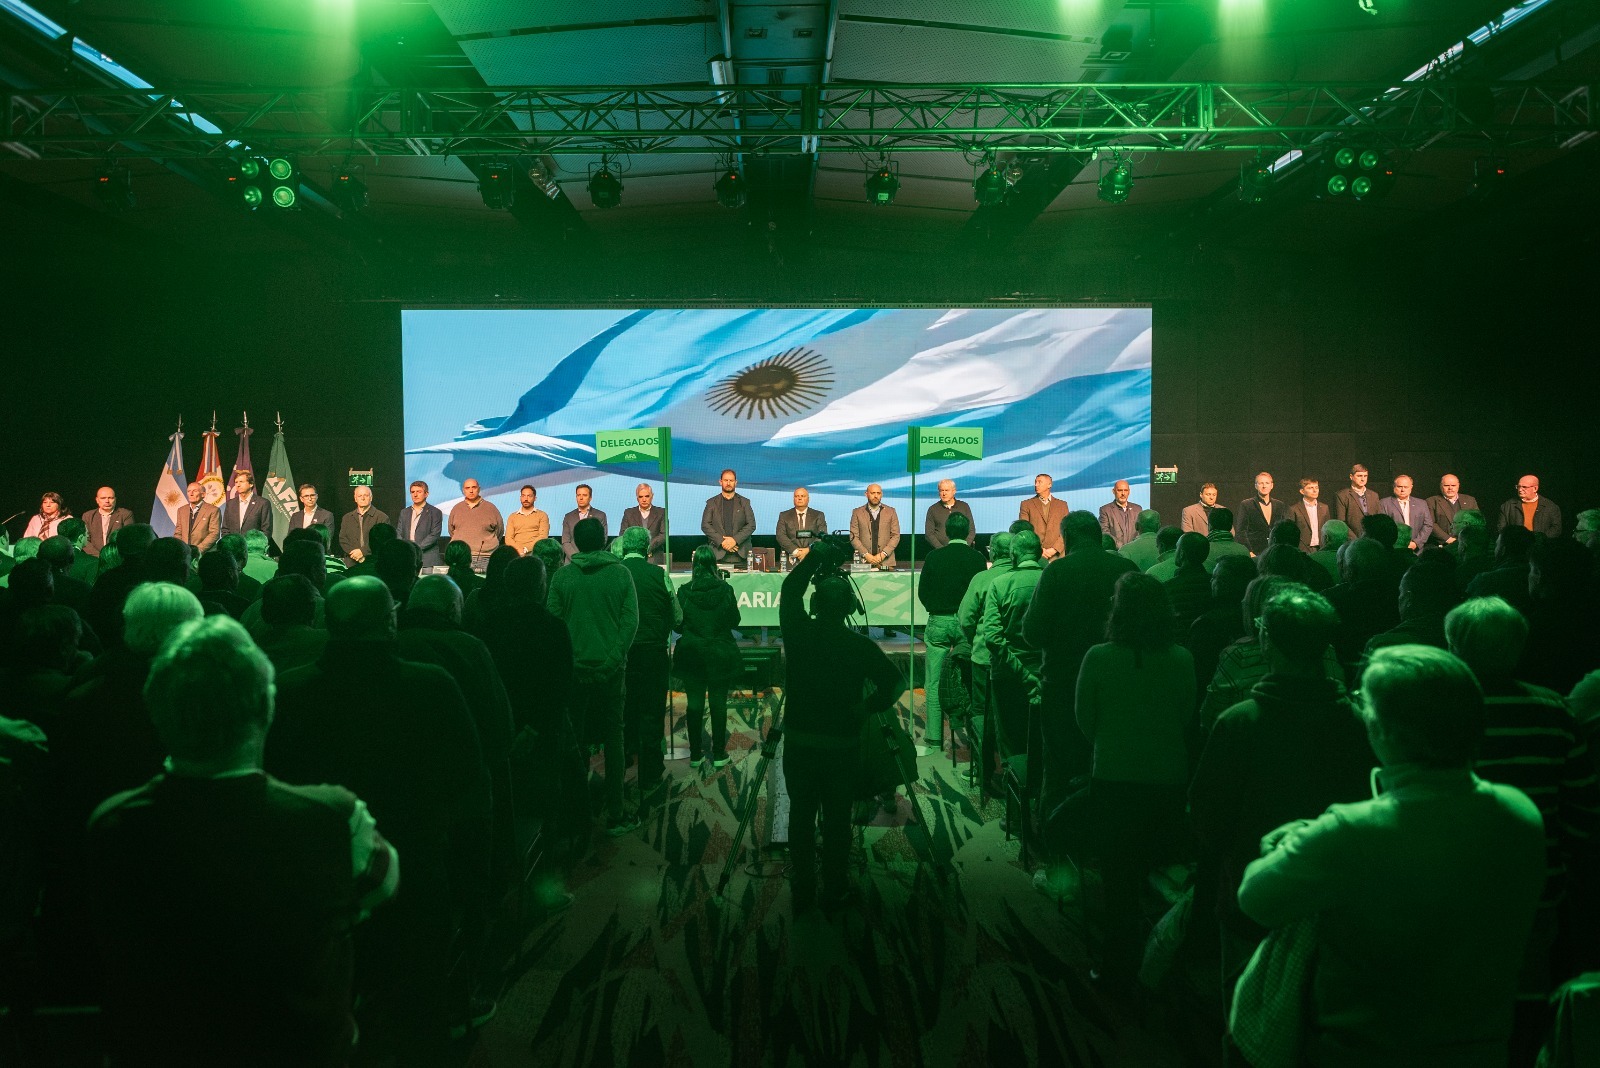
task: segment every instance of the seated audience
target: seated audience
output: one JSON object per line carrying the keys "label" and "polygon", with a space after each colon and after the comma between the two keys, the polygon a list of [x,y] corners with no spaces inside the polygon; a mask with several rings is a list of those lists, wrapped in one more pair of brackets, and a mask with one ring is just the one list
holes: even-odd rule
{"label": "seated audience", "polygon": [[314,663],[321,657],[328,635],[317,623],[322,601],[312,583],[302,574],[288,573],[279,575],[266,583],[259,605],[259,625],[253,635],[257,643],[270,660],[279,674]]}
{"label": "seated audience", "polygon": [[1211,510],[1209,518],[1210,530],[1208,537],[1211,547],[1205,566],[1208,572],[1213,572],[1222,560],[1232,556],[1241,556],[1248,559],[1252,554],[1248,548],[1236,540],[1233,533],[1234,514],[1230,509],[1219,507]]}
{"label": "seated audience", "polygon": [[1530,555],[1528,610],[1530,636],[1519,678],[1566,693],[1589,671],[1600,666],[1600,610],[1595,601],[1596,586],[1589,552],[1570,538],[1537,541]]}
{"label": "seated audience", "polygon": [[1531,565],[1529,557],[1534,543],[1534,535],[1523,527],[1515,524],[1503,527],[1496,541],[1493,569],[1482,572],[1472,579],[1466,590],[1468,597],[1499,596],[1526,614],[1530,608],[1528,588]]}
{"label": "seated audience", "polygon": [[1234,554],[1211,572],[1211,607],[1196,618],[1189,631],[1187,647],[1194,656],[1196,672],[1196,693],[1201,693],[1214,674],[1223,649],[1246,634],[1246,627],[1241,609],[1247,588],[1256,577],[1256,562],[1247,555]]}
{"label": "seated audience", "polygon": [[[235,533],[221,536],[215,547],[227,553],[233,558],[238,574],[238,583],[234,592],[247,603],[260,599],[263,582],[252,576],[247,569],[250,559],[247,537],[246,533]],[[263,537],[267,535],[262,531],[255,531]]]}
{"label": "seated audience", "polygon": [[[1244,635],[1223,650],[1212,678],[1205,691],[1198,718],[1198,725],[1202,733],[1208,732],[1222,712],[1247,698],[1258,682],[1266,677],[1269,667],[1260,637],[1261,615],[1267,601],[1290,590],[1308,592],[1306,587],[1277,576],[1262,576],[1252,581],[1246,591],[1241,607]],[[1331,649],[1326,652],[1323,664],[1324,677],[1342,683],[1344,673]]]}
{"label": "seated audience", "polygon": [[1363,655],[1369,659],[1377,649],[1392,645],[1417,644],[1445,648],[1444,620],[1446,614],[1458,601],[1453,573],[1449,567],[1424,559],[1408,570],[1401,582],[1398,606],[1400,621],[1396,626],[1371,637],[1366,644]]}
{"label": "seated audience", "polygon": [[241,618],[249,602],[237,593],[240,576],[237,562],[233,555],[224,548],[219,547],[203,555],[199,561],[198,570],[200,585],[197,595],[208,614],[226,614],[237,620]]}
{"label": "seated audience", "polygon": [[1139,512],[1135,520],[1136,536],[1127,541],[1114,551],[1134,562],[1141,572],[1147,572],[1160,558],[1160,550],[1157,538],[1161,525],[1161,518],[1159,513],[1151,509],[1146,509]]}
{"label": "seated audience", "polygon": [[[1211,576],[1207,575],[1204,566],[1211,545],[1204,536],[1193,532],[1180,536],[1174,557],[1176,565],[1170,578],[1165,580],[1168,596],[1173,606],[1178,634],[1187,636],[1195,620],[1211,607]],[[1152,568],[1151,577],[1156,577]]]}
{"label": "seated audience", "polygon": [[1338,554],[1341,547],[1349,541],[1351,534],[1349,526],[1341,520],[1329,520],[1322,525],[1320,541],[1321,548],[1309,554],[1309,559],[1321,567],[1327,575],[1329,585],[1336,583],[1339,579]]}
{"label": "seated audience", "polygon": [[1395,551],[1380,538],[1370,536],[1386,517],[1378,513],[1367,518],[1364,526],[1369,533],[1342,548],[1341,573],[1343,581],[1327,590],[1326,595],[1340,616],[1340,627],[1335,639],[1335,649],[1341,662],[1348,667],[1357,665],[1369,639],[1392,628],[1400,621],[1397,581],[1391,579],[1391,562]]}
{"label": "seated audience", "polygon": [[[251,530],[243,534],[247,555],[242,567],[240,595],[252,600],[258,598],[266,583],[276,576],[279,564],[269,555],[271,542],[265,531]],[[242,579],[251,579],[260,588],[251,588]]]}

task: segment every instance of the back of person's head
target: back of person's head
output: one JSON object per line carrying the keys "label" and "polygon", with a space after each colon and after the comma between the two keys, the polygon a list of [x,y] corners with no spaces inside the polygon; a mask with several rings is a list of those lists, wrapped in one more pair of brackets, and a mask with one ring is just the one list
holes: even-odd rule
{"label": "back of person's head", "polygon": [[147,581],[166,582],[181,585],[187,581],[190,573],[192,547],[175,537],[157,539],[143,552],[138,561],[143,576]]}
{"label": "back of person's head", "polygon": [[1385,547],[1394,548],[1398,535],[1398,522],[1384,513],[1379,512],[1366,516],[1363,521],[1363,538]]}
{"label": "back of person's head", "polygon": [[55,573],[43,559],[34,557],[16,564],[10,573],[8,580],[12,603],[15,610],[21,612],[36,606],[52,603],[54,597]]}
{"label": "back of person's head", "polygon": [[1321,547],[1325,550],[1336,551],[1350,539],[1350,528],[1345,522],[1338,520],[1328,520],[1321,526],[1320,537]]}
{"label": "back of person's head", "polygon": [[74,560],[74,550],[72,542],[64,535],[58,534],[42,541],[36,558],[45,562],[58,576],[70,570]]}
{"label": "back of person's head", "polygon": [[237,566],[242,569],[248,560],[248,544],[244,535],[239,533],[231,533],[222,536],[215,544],[213,551],[221,550],[232,556]]}
{"label": "back of person's head", "polygon": [[1514,677],[1527,643],[1529,628],[1526,617],[1502,598],[1496,596],[1471,599],[1451,610],[1445,618],[1445,635],[1450,652],[1466,663],[1482,684],[1489,685],[1506,682]]}
{"label": "back of person's head", "polygon": [[446,575],[428,575],[418,579],[412,589],[408,603],[408,611],[431,612],[444,617],[457,625],[461,623],[463,611],[463,595],[458,585]]}
{"label": "back of person's head", "polygon": [[325,602],[325,620],[330,637],[344,641],[387,641],[395,637],[395,603],[386,585],[374,576],[358,575],[339,582],[328,592]]}
{"label": "back of person's head", "polygon": [[33,607],[22,613],[18,621],[18,654],[22,665],[65,672],[72,668],[82,635],[82,624],[77,612],[63,605],[41,604]]}
{"label": "back of person's head", "polygon": [[1389,551],[1382,542],[1364,536],[1342,549],[1340,560],[1342,579],[1346,582],[1357,582],[1380,577],[1389,558]]}
{"label": "back of person's head", "polygon": [[1157,533],[1161,528],[1161,517],[1159,512],[1153,509],[1143,509],[1139,514],[1136,521],[1136,528],[1139,533]]}
{"label": "back of person's head", "polygon": [[174,759],[189,761],[214,761],[232,756],[247,744],[260,745],[271,725],[275,692],[273,666],[238,622],[224,615],[185,623],[169,637],[154,660],[144,690],[152,721],[164,746]]}
{"label": "back of person's head", "polygon": [[1298,549],[1300,536],[1298,524],[1291,520],[1284,520],[1273,523],[1269,535],[1269,546],[1275,546],[1284,545]]}
{"label": "back of person's head", "polygon": [[623,554],[629,554],[648,555],[651,537],[648,531],[642,527],[630,527],[621,534],[620,540]]}
{"label": "back of person's head", "polygon": [[123,607],[123,642],[129,650],[140,656],[154,656],[168,637],[182,624],[200,619],[205,613],[197,597],[181,585],[164,582],[152,582],[138,586],[131,591]]}
{"label": "back of person's head", "polygon": [[546,538],[534,545],[529,555],[537,558],[543,562],[547,578],[555,573],[565,562],[564,550],[557,538]]}
{"label": "back of person's head", "polygon": [[1006,532],[1014,535],[1026,530],[1030,531],[1034,529],[1031,521],[1024,519],[1019,519],[1011,523]]}
{"label": "back of person's head", "polygon": [[1208,521],[1210,534],[1226,533],[1231,532],[1234,522],[1234,515],[1231,509],[1224,507],[1215,507],[1209,514]]}
{"label": "back of person's head", "polygon": [[[1575,520],[1574,537],[1581,545],[1591,549],[1600,547],[1600,509],[1588,509],[1578,513]],[[65,532],[65,521],[57,528]]]}
{"label": "back of person's head", "polygon": [[583,552],[591,552],[603,549],[605,542],[605,534],[604,529],[599,520],[592,516],[576,522],[573,532],[573,541],[578,551]]}
{"label": "back of person's head", "polygon": [[204,554],[199,561],[198,572],[203,590],[234,592],[238,587],[239,573],[237,562],[231,553],[219,548]]}
{"label": "back of person's head", "polygon": [[1097,515],[1086,510],[1075,510],[1061,520],[1061,530],[1064,542],[1068,551],[1082,550],[1090,547],[1100,547],[1103,542],[1103,535]]}
{"label": "back of person's head", "polygon": [[1508,525],[1501,530],[1496,543],[1495,560],[1497,564],[1506,565],[1526,562],[1531,551],[1535,539],[1532,532],[1519,525]]}
{"label": "back of person's head", "polygon": [[154,530],[149,524],[130,524],[115,532],[115,540],[125,563],[139,559],[158,539]]}
{"label": "back of person's head", "polygon": [[1210,552],[1210,543],[1206,536],[1197,532],[1182,533],[1177,540],[1175,550],[1176,567],[1181,568],[1202,567]]}
{"label": "back of person's head", "polygon": [[1278,588],[1266,601],[1260,615],[1262,631],[1268,645],[1291,663],[1312,667],[1319,666],[1338,629],[1340,621],[1337,612],[1326,598],[1299,583]]}
{"label": "back of person's head", "polygon": [[1458,523],[1452,528],[1457,541],[1458,552],[1463,557],[1486,555],[1490,552],[1490,535],[1486,524],[1470,524],[1463,526]]}
{"label": "back of person's head", "polygon": [[1285,591],[1302,585],[1291,579],[1276,575],[1264,575],[1253,579],[1248,585],[1241,601],[1243,616],[1247,632],[1260,617],[1266,603],[1273,597]]}
{"label": "back of person's head", "polygon": [[311,582],[301,574],[286,574],[281,571],[264,585],[260,609],[262,620],[270,626],[309,626],[314,623],[318,592]]}
{"label": "back of person's head", "polygon": [[1399,608],[1404,618],[1441,618],[1456,601],[1456,584],[1453,568],[1426,561],[1419,561],[1402,576],[1399,592]]}
{"label": "back of person's head", "polygon": [[286,534],[283,540],[282,549],[286,553],[291,545],[297,542],[304,541],[312,542],[320,546],[324,545],[322,538],[316,531],[314,527],[310,528],[295,527]]}
{"label": "back of person's head", "polygon": [[1176,617],[1164,584],[1147,574],[1131,572],[1121,576],[1116,583],[1105,635],[1109,641],[1143,650],[1162,649],[1172,644]]}
{"label": "back of person's head", "polygon": [[709,545],[700,545],[694,551],[691,558],[692,573],[697,574],[709,574],[715,576],[717,569],[717,564],[715,552]]}
{"label": "back of person's head", "polygon": [[466,568],[470,569],[472,561],[472,553],[471,548],[465,541],[453,540],[446,547],[444,554],[445,563],[450,569]]}
{"label": "back of person's head", "polygon": [[266,533],[258,529],[252,529],[244,533],[244,541],[248,554],[258,556],[266,556],[268,552],[270,541]]}
{"label": "back of person's head", "polygon": [[1278,543],[1270,546],[1256,561],[1258,575],[1272,575],[1297,580],[1302,576],[1305,558],[1297,546]]}
{"label": "back of person's head", "polygon": [[1211,586],[1214,605],[1219,607],[1237,605],[1241,603],[1249,584],[1256,576],[1254,561],[1248,557],[1241,554],[1225,556],[1216,563],[1211,576]]}
{"label": "back of person's head", "polygon": [[368,542],[375,556],[383,546],[399,539],[397,533],[392,524],[384,523],[377,523],[368,531]]}
{"label": "back of person's head", "polygon": [[989,557],[992,562],[1007,561],[1011,560],[1014,535],[1007,531],[994,534],[989,541]]}
{"label": "back of person's head", "polygon": [[1156,536],[1156,546],[1159,556],[1175,551],[1178,542],[1182,534],[1181,528],[1173,526],[1164,526],[1159,529]]}
{"label": "back of person's head", "polygon": [[1476,527],[1487,530],[1487,520],[1481,511],[1476,509],[1467,509],[1456,513],[1451,525],[1452,533],[1459,539],[1462,531],[1467,527]]}
{"label": "back of person's head", "polygon": [[1102,532],[1100,539],[1102,551],[1113,552],[1117,547],[1114,537],[1108,533]]}
{"label": "back of person's head", "polygon": [[1407,549],[1411,542],[1412,527],[1409,524],[1401,523],[1396,523],[1396,533],[1393,548],[1400,549]]}
{"label": "back of person's head", "polygon": [[1534,597],[1541,600],[1556,598],[1579,597],[1587,598],[1594,559],[1585,547],[1573,539],[1542,539],[1535,544],[1530,554],[1529,591]]}
{"label": "back of person's head", "polygon": [[97,577],[121,565],[122,557],[119,549],[113,544],[109,544],[103,547],[99,555],[96,570]]}
{"label": "back of person's head", "polygon": [[1421,644],[1384,647],[1375,651],[1361,679],[1362,710],[1375,751],[1385,764],[1416,764],[1431,768],[1454,769],[1471,765],[1484,732],[1485,710],[1482,690],[1468,665],[1450,652]]}
{"label": "back of person's head", "polygon": [[971,523],[963,513],[953,512],[947,517],[945,528],[947,536],[951,542],[964,542],[971,531]]}
{"label": "back of person's head", "polygon": [[405,602],[417,578],[419,565],[419,553],[414,543],[393,539],[375,547],[373,552],[374,572],[386,585],[397,602]]}
{"label": "back of person's head", "polygon": [[1039,537],[1031,528],[1014,534],[1011,539],[1011,557],[1014,564],[1021,563],[1025,561],[1038,561],[1042,555],[1042,547]]}
{"label": "back of person's head", "polygon": [[820,622],[832,625],[842,625],[856,607],[856,596],[851,582],[840,576],[831,576],[814,585],[809,602],[811,615]]}
{"label": "back of person's head", "polygon": [[1432,546],[1425,549],[1417,558],[1417,564],[1444,568],[1450,572],[1453,576],[1459,562],[1456,556],[1448,549],[1442,546]]}
{"label": "back of person's head", "polygon": [[279,560],[278,575],[296,574],[306,578],[319,593],[325,589],[327,576],[325,551],[318,538],[288,541]]}
{"label": "back of person's head", "polygon": [[59,535],[66,538],[74,546],[80,545],[80,539],[87,539],[87,527],[82,519],[75,517],[70,517],[59,522],[57,526],[57,531]]}
{"label": "back of person's head", "polygon": [[315,523],[308,529],[321,541],[325,554],[331,550],[332,542],[332,530],[327,524]]}
{"label": "back of person's head", "polygon": [[490,555],[486,564],[485,573],[486,588],[493,588],[503,576],[505,570],[511,563],[522,555],[514,546],[503,544],[496,548]]}
{"label": "back of person's head", "polygon": [[[534,553],[519,558],[508,565],[503,577],[505,599],[507,603],[544,605],[548,590],[548,575],[545,562],[541,554]],[[535,549],[547,542],[541,541]],[[558,541],[556,547],[559,553],[560,546]]]}

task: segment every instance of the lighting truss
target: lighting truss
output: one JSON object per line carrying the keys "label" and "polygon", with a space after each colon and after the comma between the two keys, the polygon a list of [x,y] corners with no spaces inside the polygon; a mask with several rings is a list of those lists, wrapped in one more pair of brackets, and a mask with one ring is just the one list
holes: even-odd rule
{"label": "lighting truss", "polygon": [[1598,130],[1591,85],[1516,82],[1459,84],[1431,79],[1413,83],[1134,83],[855,85],[661,87],[494,88],[474,91],[403,88],[217,90],[199,87],[33,90],[0,93],[0,148],[30,158],[223,156],[241,141],[262,153],[291,153],[297,156],[503,156],[523,152],[594,155],[682,153],[964,152],[1026,149],[1029,153],[1085,151],[1114,142],[1122,151],[1297,150],[1334,134],[1401,151],[1455,141],[1487,142],[1498,150],[1532,143],[1557,144]]}

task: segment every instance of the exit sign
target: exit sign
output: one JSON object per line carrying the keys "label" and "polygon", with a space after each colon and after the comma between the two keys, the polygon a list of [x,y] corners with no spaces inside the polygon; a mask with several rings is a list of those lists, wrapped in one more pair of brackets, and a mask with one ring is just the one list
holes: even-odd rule
{"label": "exit sign", "polygon": [[1175,485],[1177,481],[1178,467],[1154,467],[1153,472],[1153,485]]}

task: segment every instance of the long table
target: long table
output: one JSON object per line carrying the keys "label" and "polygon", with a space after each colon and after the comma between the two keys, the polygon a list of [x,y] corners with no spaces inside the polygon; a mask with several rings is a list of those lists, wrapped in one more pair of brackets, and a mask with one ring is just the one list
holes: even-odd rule
{"label": "long table", "polygon": [[[851,576],[867,611],[865,617],[853,616],[851,622],[857,625],[909,625],[919,574],[908,570],[892,572],[872,571],[852,572]],[[784,573],[746,572],[734,571],[728,579],[736,594],[741,615],[741,625],[751,627],[775,627],[779,625],[779,610]],[[675,588],[689,581],[690,573],[678,572],[670,575]],[[926,622],[926,613],[918,603],[917,616],[919,622]]]}

